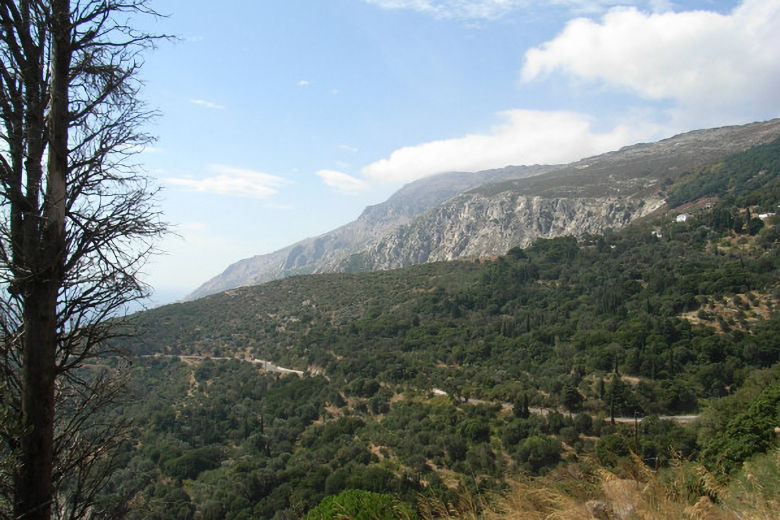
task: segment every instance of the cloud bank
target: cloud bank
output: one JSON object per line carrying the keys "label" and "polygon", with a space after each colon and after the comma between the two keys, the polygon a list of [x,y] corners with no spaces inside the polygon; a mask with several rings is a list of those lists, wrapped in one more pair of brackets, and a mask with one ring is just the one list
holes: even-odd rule
{"label": "cloud bank", "polygon": [[163,177],[162,182],[194,191],[222,195],[236,196],[263,199],[273,196],[278,192],[277,187],[288,182],[280,177],[247,169],[215,164],[207,167],[217,175],[201,179]]}
{"label": "cloud bank", "polygon": [[513,165],[546,164],[566,163],[588,156],[612,150],[641,137],[633,133],[625,126],[619,126],[605,133],[594,132],[591,128],[592,119],[585,115],[573,112],[557,111],[512,110],[501,113],[504,123],[496,127],[492,133],[468,135],[464,137],[434,141],[396,150],[389,157],[375,162],[362,169],[362,174],[372,179],[393,182],[407,182],[437,173],[448,171],[476,171]]}
{"label": "cloud bank", "polygon": [[747,0],[727,15],[707,11],[667,12],[656,14],[645,13],[633,8],[613,8],[599,22],[584,18],[573,19],[555,39],[527,51],[521,77],[527,82],[558,72],[577,80],[629,92],[649,101],[673,101],[672,113],[678,120],[710,123],[731,121],[736,117],[764,117],[767,112],[777,114],[777,95],[780,85],[780,0]]}
{"label": "cloud bank", "polygon": [[[606,93],[613,91],[636,96],[634,108],[624,115],[624,122],[602,133],[591,130],[596,117],[574,112],[511,110],[499,114],[505,121],[488,134],[440,140],[402,148],[362,169],[362,174],[371,179],[398,182],[409,181],[444,171],[474,171],[517,164],[568,162],[642,140],[696,128],[740,123],[780,116],[777,94],[780,85],[780,0],[746,0],[726,15],[708,11],[671,12],[666,0],[655,0],[648,3],[656,12],[643,12],[634,7],[613,7],[597,21],[580,17],[569,22],[557,37],[526,52],[521,77],[526,84],[558,74],[568,77],[579,91],[588,86]],[[506,10],[533,4],[535,0],[522,1],[390,0],[366,0],[383,7],[412,9],[437,16],[498,15]],[[558,0],[557,4],[580,9],[603,7],[609,2]]]}

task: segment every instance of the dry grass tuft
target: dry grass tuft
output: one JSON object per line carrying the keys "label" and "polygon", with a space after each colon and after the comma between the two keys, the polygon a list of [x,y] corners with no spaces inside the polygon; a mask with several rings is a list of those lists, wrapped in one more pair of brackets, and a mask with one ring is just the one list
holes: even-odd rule
{"label": "dry grass tuft", "polygon": [[586,520],[590,517],[584,504],[555,488],[541,486],[535,481],[527,480],[525,481],[517,481],[512,484],[509,492],[492,500],[489,508],[484,515],[485,520],[501,519],[514,520],[542,520],[546,519],[565,520]]}
{"label": "dry grass tuft", "polygon": [[544,478],[519,477],[512,482],[508,491],[502,494],[485,497],[474,497],[461,487],[456,505],[427,500],[421,503],[421,515],[424,520],[444,519],[487,520],[663,520],[676,519],[699,520],[780,520],[780,449],[773,453],[757,457],[745,465],[742,472],[732,478],[729,485],[725,485],[701,465],[677,459],[671,467],[656,473],[635,458],[628,466],[621,467],[621,475],[598,467],[585,475],[575,470],[556,471]]}
{"label": "dry grass tuft", "polygon": [[476,520],[479,516],[480,511],[486,508],[487,505],[484,499],[474,497],[466,487],[461,485],[456,492],[457,499],[455,503],[447,503],[440,499],[427,497],[421,497],[418,504],[418,510],[422,519],[427,520],[441,519],[446,520],[462,519],[463,520]]}

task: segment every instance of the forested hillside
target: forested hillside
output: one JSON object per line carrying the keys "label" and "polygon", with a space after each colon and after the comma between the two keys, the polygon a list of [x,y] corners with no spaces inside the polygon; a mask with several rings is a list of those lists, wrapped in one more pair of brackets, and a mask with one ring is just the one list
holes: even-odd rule
{"label": "forested hillside", "polygon": [[[708,475],[727,483],[747,459],[777,445],[773,426],[780,426],[780,277],[779,218],[774,215],[780,202],[780,140],[686,174],[665,188],[672,209],[607,235],[543,240],[498,258],[433,264],[379,273],[300,276],[149,311],[133,317],[143,335],[123,346],[132,354],[131,395],[115,412],[134,419],[134,434],[121,455],[123,470],[116,474],[101,506],[107,519],[126,511],[128,518],[286,518],[304,515],[326,497],[357,489],[392,496],[391,503],[426,516],[424,503],[448,503],[505,487],[517,474],[580,473],[587,482],[599,466],[624,476],[632,453],[651,468],[663,468],[678,457],[702,462]],[[263,371],[253,358],[306,372],[301,377]],[[692,426],[662,419],[663,415],[702,415]],[[691,483],[689,500],[716,495],[704,485]],[[583,500],[599,497],[595,487],[578,490]],[[374,496],[376,508],[391,506]]]}

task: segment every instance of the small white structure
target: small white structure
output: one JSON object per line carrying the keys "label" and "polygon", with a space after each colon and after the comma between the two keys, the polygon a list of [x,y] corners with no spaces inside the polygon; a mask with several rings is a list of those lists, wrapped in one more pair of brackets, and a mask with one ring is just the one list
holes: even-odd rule
{"label": "small white structure", "polygon": [[686,222],[688,218],[690,218],[691,215],[687,213],[683,213],[678,215],[677,214],[676,219],[675,219],[677,223],[682,223]]}

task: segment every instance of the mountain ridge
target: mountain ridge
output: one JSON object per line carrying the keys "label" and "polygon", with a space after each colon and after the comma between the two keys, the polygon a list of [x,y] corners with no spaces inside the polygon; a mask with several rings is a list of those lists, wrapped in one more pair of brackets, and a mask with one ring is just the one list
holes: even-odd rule
{"label": "mountain ridge", "polygon": [[[463,192],[485,183],[485,179],[492,180],[502,180],[540,174],[556,166],[511,166],[479,172],[447,172],[408,183],[384,202],[366,207],[356,220],[321,235],[305,239],[271,253],[246,258],[232,264],[222,273],[203,284],[184,299],[191,300],[240,286],[261,283],[293,275],[322,272],[322,266],[336,263],[346,256],[357,252],[372,239],[387,234],[429,209]],[[336,258],[340,251],[346,251]]]}
{"label": "mountain ridge", "polygon": [[578,235],[616,229],[663,207],[666,186],[687,172],[780,136],[780,118],[764,122],[691,131],[651,143],[640,143],[564,165],[510,166],[492,171],[444,173],[409,183],[384,202],[365,209],[358,219],[323,235],[306,239],[275,252],[240,260],[184,298],[190,300],[243,285],[252,285],[297,274],[387,269],[431,261],[504,254],[510,247],[527,245],[537,238],[550,238],[564,234]]}

